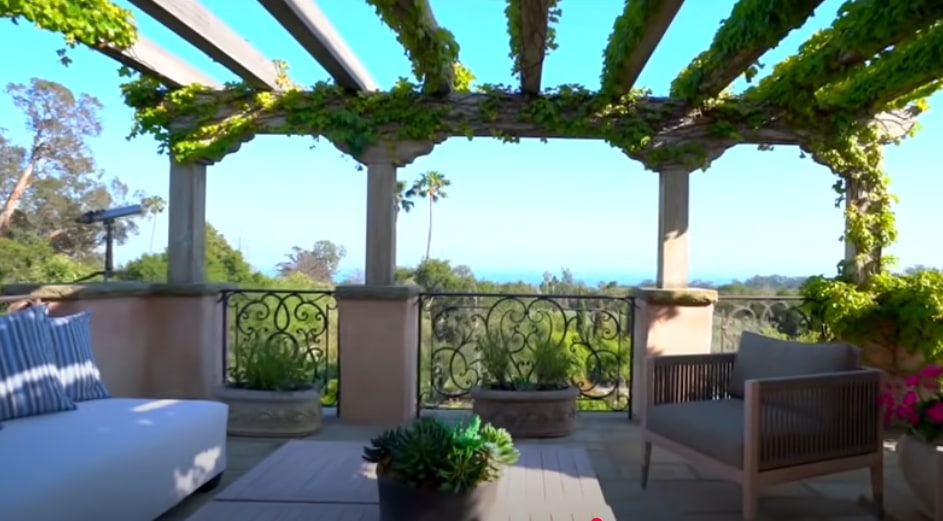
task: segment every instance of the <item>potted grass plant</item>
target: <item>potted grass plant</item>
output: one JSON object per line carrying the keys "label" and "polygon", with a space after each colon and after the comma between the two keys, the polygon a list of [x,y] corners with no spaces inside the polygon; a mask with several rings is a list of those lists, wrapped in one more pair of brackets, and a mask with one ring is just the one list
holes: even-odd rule
{"label": "potted grass plant", "polygon": [[266,339],[251,337],[239,342],[230,353],[227,382],[218,391],[218,398],[229,406],[228,434],[236,436],[267,437],[303,437],[318,431],[322,420],[321,394],[315,383],[315,362],[307,352],[289,341],[280,342],[276,339]]}
{"label": "potted grass plant", "polygon": [[468,422],[450,425],[433,418],[422,418],[408,426],[386,430],[364,447],[363,459],[376,465],[380,521],[490,521],[495,518],[494,511],[498,488],[497,483],[505,468],[517,462],[519,455],[508,432],[485,422],[475,415]]}
{"label": "potted grass plant", "polygon": [[575,422],[579,389],[570,382],[581,366],[576,355],[564,342],[549,335],[528,338],[523,348],[513,349],[499,333],[487,332],[478,339],[480,362],[484,373],[480,385],[472,389],[473,412],[484,420],[508,431],[516,438],[545,438],[566,436],[572,432]]}

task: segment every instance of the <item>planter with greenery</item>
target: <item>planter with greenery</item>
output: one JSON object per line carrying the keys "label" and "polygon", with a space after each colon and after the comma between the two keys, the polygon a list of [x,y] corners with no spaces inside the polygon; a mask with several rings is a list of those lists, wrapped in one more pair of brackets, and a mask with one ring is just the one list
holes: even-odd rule
{"label": "planter with greenery", "polygon": [[476,415],[466,424],[449,425],[437,419],[423,418],[408,426],[385,431],[364,447],[363,459],[376,465],[380,521],[489,521],[495,518],[494,509],[498,490],[497,483],[505,468],[517,462],[519,455],[508,432],[482,421]]}
{"label": "planter with greenery", "polygon": [[840,340],[855,344],[862,349],[865,365],[881,369],[894,379],[899,379],[915,373],[928,364],[943,362],[943,273],[928,270],[907,274],[878,273],[861,284],[821,277],[810,278],[802,287],[803,307],[813,321],[824,326],[824,331],[829,340]]}
{"label": "planter with greenery", "polygon": [[938,449],[943,441],[943,387],[941,381],[943,366],[929,364],[917,373],[909,376],[902,383],[892,384],[881,397],[885,424],[895,427],[902,426],[906,431],[897,444],[898,462],[902,475],[917,497],[920,509],[928,519],[933,519],[939,480],[936,464],[932,464],[938,457]]}
{"label": "planter with greenery", "polygon": [[320,429],[322,414],[321,396],[318,388],[314,385],[315,365],[308,353],[294,345],[268,340],[253,339],[239,344],[232,350],[228,381],[218,392],[218,398],[229,406],[228,434],[238,436],[269,437],[304,437]]}
{"label": "planter with greenery", "polygon": [[550,335],[528,338],[522,349],[513,349],[501,334],[487,333],[478,339],[483,377],[479,386],[472,389],[473,412],[484,420],[507,430],[516,438],[545,438],[566,436],[573,430],[577,413],[577,399],[581,391],[571,383],[572,377],[581,370],[581,365],[573,351]]}

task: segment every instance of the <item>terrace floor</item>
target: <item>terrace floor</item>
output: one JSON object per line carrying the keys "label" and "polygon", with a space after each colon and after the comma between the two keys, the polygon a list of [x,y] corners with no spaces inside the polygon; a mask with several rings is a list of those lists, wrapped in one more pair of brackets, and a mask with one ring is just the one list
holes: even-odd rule
{"label": "terrace floor", "polygon": [[[740,491],[736,484],[718,480],[669,453],[655,448],[649,489],[643,492],[639,485],[641,445],[639,429],[627,420],[624,414],[584,413],[574,434],[566,438],[551,440],[526,440],[530,443],[575,444],[587,449],[608,503],[619,521],[740,521]],[[868,474],[863,470],[778,486],[767,490],[760,503],[760,521],[864,521],[874,519],[860,499],[869,493]],[[218,493],[260,462],[286,441],[279,439],[255,439],[230,437],[228,451],[229,466],[220,489],[211,494],[196,494],[156,521],[184,521]],[[887,512],[891,521],[923,521],[914,508],[914,500],[896,465],[893,442],[889,442],[885,470]],[[323,430],[310,439],[366,442],[380,429],[343,424],[336,417],[325,417]]]}

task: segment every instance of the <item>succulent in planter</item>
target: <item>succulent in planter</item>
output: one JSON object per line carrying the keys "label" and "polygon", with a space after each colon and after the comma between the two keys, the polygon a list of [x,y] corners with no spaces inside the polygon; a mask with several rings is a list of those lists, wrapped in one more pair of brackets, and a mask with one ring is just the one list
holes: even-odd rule
{"label": "succulent in planter", "polygon": [[574,426],[580,390],[571,383],[572,379],[583,367],[574,351],[550,334],[524,338],[523,347],[515,349],[499,334],[489,332],[479,337],[480,362],[484,373],[480,385],[472,390],[473,412],[494,425],[507,429],[514,437],[525,438],[558,437],[568,435]]}
{"label": "succulent in planter", "polygon": [[228,369],[228,386],[243,389],[265,391],[296,391],[314,388],[315,362],[307,352],[290,342],[280,342],[275,339],[264,339],[260,337],[251,337],[238,343],[231,351],[231,362]]}
{"label": "succulent in planter", "polygon": [[380,514],[380,521],[437,521],[447,519],[451,521],[490,521],[497,494],[497,483],[506,467],[518,462],[519,454],[508,431],[483,422],[478,416],[473,416],[469,422],[450,425],[435,418],[421,418],[409,426],[386,430],[364,447],[363,460],[376,464]]}

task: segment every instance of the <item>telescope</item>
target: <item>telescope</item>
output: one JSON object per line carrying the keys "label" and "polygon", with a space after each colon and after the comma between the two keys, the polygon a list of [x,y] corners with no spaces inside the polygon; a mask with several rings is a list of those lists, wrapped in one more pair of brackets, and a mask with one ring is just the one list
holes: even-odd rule
{"label": "telescope", "polygon": [[103,222],[114,221],[114,219],[144,214],[144,208],[140,205],[131,205],[116,208],[88,211],[75,220],[81,224],[92,224],[98,222]]}
{"label": "telescope", "polygon": [[106,247],[104,265],[104,269],[82,278],[75,282],[81,282],[89,280],[101,274],[106,282],[113,276],[114,268],[113,264],[114,234],[114,229],[115,219],[141,215],[145,212],[141,205],[130,205],[127,206],[90,211],[83,214],[76,219],[76,223],[88,225],[100,222],[103,224],[105,231],[105,243]]}

